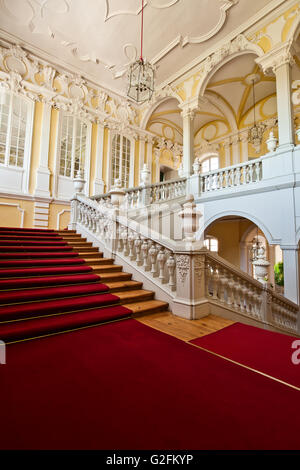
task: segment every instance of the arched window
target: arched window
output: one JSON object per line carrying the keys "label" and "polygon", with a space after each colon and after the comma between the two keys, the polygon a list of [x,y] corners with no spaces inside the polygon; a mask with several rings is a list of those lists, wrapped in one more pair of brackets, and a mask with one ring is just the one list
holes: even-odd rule
{"label": "arched window", "polygon": [[27,193],[29,184],[29,173],[31,150],[32,131],[33,119],[34,102],[21,95],[18,95],[8,90],[1,89],[0,94],[0,163],[1,167],[0,178],[0,186],[1,190],[14,193],[23,192]]}
{"label": "arched window", "polygon": [[217,156],[213,156],[203,160],[201,163],[201,172],[204,173],[211,171],[216,170],[219,168],[219,157]]}
{"label": "arched window", "polygon": [[[122,183],[122,187],[127,188],[129,185],[130,165],[131,153],[131,143],[129,139],[119,134],[115,134],[112,139],[112,158],[111,181],[111,185],[114,185],[116,179],[120,179]],[[130,170],[133,171],[133,169]]]}
{"label": "arched window", "polygon": [[211,236],[206,236],[205,240],[204,241],[204,246],[209,250],[213,252],[218,252],[218,239]]}
{"label": "arched window", "polygon": [[26,140],[29,118],[30,104],[26,99],[22,97],[9,92],[4,91],[0,93],[0,163],[6,166],[10,166],[23,168],[24,167]]}
{"label": "arched window", "polygon": [[74,178],[79,168],[84,169],[86,156],[87,144],[87,123],[72,115],[64,115],[62,119],[61,135],[60,158],[59,175],[67,177]]}

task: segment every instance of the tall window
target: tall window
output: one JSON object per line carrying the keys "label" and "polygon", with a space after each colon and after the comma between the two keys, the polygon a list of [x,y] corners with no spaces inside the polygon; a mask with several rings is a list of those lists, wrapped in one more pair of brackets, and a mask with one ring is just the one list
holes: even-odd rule
{"label": "tall window", "polygon": [[64,115],[62,119],[61,139],[60,158],[60,165],[59,174],[63,176],[74,178],[77,172],[81,167],[83,170],[85,163],[85,159],[87,139],[87,124],[81,120],[72,115]]}
{"label": "tall window", "polygon": [[219,157],[210,157],[201,162],[201,169],[202,173],[204,173],[215,170],[219,168]]}
{"label": "tall window", "polygon": [[111,180],[111,184],[114,185],[116,179],[120,179],[123,187],[128,187],[129,183],[130,166],[131,144],[129,139],[119,134],[113,136],[112,143],[112,165]]}
{"label": "tall window", "polygon": [[218,252],[218,239],[215,238],[211,236],[207,236],[204,241],[204,246],[209,250],[214,252]]}
{"label": "tall window", "polygon": [[6,166],[13,166],[23,168],[25,156],[25,139],[30,137],[27,132],[29,121],[30,104],[25,98],[6,91],[0,92],[0,163]]}

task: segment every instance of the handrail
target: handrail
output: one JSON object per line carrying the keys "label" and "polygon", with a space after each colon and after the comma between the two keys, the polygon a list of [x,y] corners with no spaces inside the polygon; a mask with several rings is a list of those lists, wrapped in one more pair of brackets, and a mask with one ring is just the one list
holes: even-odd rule
{"label": "handrail", "polygon": [[108,202],[101,204],[78,193],[72,200],[72,228],[83,228],[84,232],[89,234],[111,254],[118,257],[132,267],[144,278],[156,285],[159,291],[168,299],[175,314],[181,315],[184,308],[186,318],[198,318],[199,313],[205,304],[215,304],[220,309],[229,310],[245,317],[249,318],[258,323],[262,323],[278,330],[297,334],[299,306],[274,291],[216,254],[202,248],[200,242],[186,243],[184,241],[176,242],[148,227],[128,218],[125,211],[118,210]]}

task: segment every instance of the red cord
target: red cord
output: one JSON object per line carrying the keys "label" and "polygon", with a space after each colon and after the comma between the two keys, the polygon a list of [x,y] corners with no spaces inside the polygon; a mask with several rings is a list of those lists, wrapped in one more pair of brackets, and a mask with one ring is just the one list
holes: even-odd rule
{"label": "red cord", "polygon": [[140,58],[142,62],[143,60],[143,54],[142,56],[143,48],[143,16],[144,4],[144,0],[142,0],[142,4],[141,21],[141,54]]}

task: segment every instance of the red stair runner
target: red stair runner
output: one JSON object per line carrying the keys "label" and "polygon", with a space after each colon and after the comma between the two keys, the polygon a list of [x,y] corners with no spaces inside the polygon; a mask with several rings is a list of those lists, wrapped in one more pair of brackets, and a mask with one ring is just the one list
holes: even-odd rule
{"label": "red stair runner", "polygon": [[8,342],[36,337],[46,335],[78,328],[100,324],[106,322],[112,321],[131,316],[131,311],[127,308],[120,305],[118,306],[114,306],[88,310],[89,311],[76,312],[68,313],[45,318],[36,318],[28,320],[7,323],[7,324],[0,324],[0,336],[2,340]]}
{"label": "red stair runner", "polygon": [[[0,289],[2,289],[6,286],[13,285],[17,283],[20,287],[22,282],[26,283],[34,282],[38,279],[42,282],[45,278],[50,279],[49,276],[56,274],[57,276],[53,277],[53,279],[57,279],[58,283],[62,277],[69,274],[78,275],[92,272],[92,267],[80,265],[76,266],[49,267],[18,269],[6,269],[0,270]],[[44,276],[39,278],[29,276],[39,276],[37,275]],[[11,277],[14,279],[2,279],[4,278],[8,278]],[[99,280],[100,276],[97,275]],[[34,284],[29,284],[32,286]]]}
{"label": "red stair runner", "polygon": [[[21,278],[0,280],[0,290],[9,289],[15,289],[36,287],[40,287],[53,285],[74,284],[86,283],[95,282],[100,282],[100,277],[96,274],[74,274],[76,275],[56,276],[33,277],[27,278]],[[2,302],[1,292],[0,294],[0,302]],[[19,291],[14,293],[19,295]]]}
{"label": "red stair runner", "polygon": [[58,253],[55,248],[53,252],[50,252],[48,249],[47,252],[42,251],[38,252],[26,252],[28,251],[20,252],[14,252],[0,253],[0,259],[21,258],[38,258],[61,257],[73,257],[78,256],[78,253],[72,252],[73,251],[67,252],[63,251]]}
{"label": "red stair runner", "polygon": [[[62,267],[66,265],[81,265],[85,263],[85,260],[77,257],[72,258],[68,258],[60,257],[62,258],[40,259],[25,259],[20,260],[18,259],[0,260],[0,268],[15,267],[25,267],[27,271],[21,270],[9,270],[12,271],[10,275],[22,273],[24,272],[24,275],[29,272],[30,266],[48,266],[53,265],[59,269],[61,269],[60,266]],[[8,270],[4,269],[0,269],[0,277],[5,277],[5,275]],[[92,271],[92,268],[88,269]]]}
{"label": "red stair runner", "polygon": [[116,305],[120,300],[118,296],[110,294],[108,286],[99,282],[101,277],[93,273],[93,269],[85,264],[85,260],[55,232],[0,228],[0,340],[18,340],[84,326],[118,319],[131,314],[130,310]]}
{"label": "red stair runner", "polygon": [[[15,304],[21,302],[25,302],[53,298],[57,299],[71,296],[88,295],[107,291],[110,289],[104,284],[87,284],[71,286],[65,286],[61,287],[59,286],[46,288],[28,289],[18,291],[14,290],[13,292],[0,292],[0,304]],[[0,308],[0,319],[1,317],[1,306]]]}

